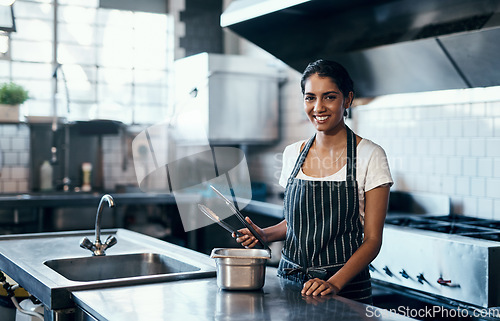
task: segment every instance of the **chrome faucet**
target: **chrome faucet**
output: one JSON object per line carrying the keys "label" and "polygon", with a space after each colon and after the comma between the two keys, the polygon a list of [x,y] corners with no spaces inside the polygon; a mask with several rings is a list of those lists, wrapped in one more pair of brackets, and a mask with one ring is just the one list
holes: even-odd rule
{"label": "chrome faucet", "polygon": [[101,199],[99,205],[96,216],[95,231],[95,242],[93,243],[86,237],[83,238],[80,243],[80,247],[87,249],[93,252],[94,256],[105,256],[105,250],[111,247],[117,243],[116,237],[109,235],[105,242],[106,243],[101,243],[100,237],[101,233],[101,215],[105,201],[108,203],[109,207],[114,207],[115,203],[113,199],[110,194],[105,194]]}

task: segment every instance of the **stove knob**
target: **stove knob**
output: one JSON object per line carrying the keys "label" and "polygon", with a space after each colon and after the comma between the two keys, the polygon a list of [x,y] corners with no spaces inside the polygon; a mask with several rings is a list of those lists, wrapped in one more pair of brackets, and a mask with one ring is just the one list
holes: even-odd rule
{"label": "stove knob", "polygon": [[451,280],[444,280],[441,276],[439,279],[438,277],[437,283],[441,285],[449,285],[451,284]]}
{"label": "stove knob", "polygon": [[387,266],[386,265],[383,269],[388,276],[391,277],[393,276],[393,274]]}
{"label": "stove knob", "polygon": [[403,269],[399,272],[403,278],[408,279],[410,277],[404,269]]}
{"label": "stove knob", "polygon": [[427,281],[426,280],[423,274],[424,273],[420,273],[417,277],[417,281],[422,284],[425,284],[423,283]]}

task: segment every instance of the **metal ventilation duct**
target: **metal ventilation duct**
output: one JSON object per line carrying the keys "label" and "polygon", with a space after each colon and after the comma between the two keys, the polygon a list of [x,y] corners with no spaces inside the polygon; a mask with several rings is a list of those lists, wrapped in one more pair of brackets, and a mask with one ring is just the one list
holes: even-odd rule
{"label": "metal ventilation duct", "polygon": [[320,58],[336,60],[347,66],[354,80],[358,97],[370,97],[386,94],[500,85],[500,0],[342,0],[234,0],[221,16],[221,26],[226,27],[264,49],[302,73],[308,62]]}

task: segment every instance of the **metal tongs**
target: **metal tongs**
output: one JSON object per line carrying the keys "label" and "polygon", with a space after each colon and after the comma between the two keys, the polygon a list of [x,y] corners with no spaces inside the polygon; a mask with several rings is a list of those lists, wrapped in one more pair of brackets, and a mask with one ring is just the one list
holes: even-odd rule
{"label": "metal tongs", "polygon": [[266,243],[264,242],[260,236],[255,230],[245,219],[245,218],[241,212],[235,207],[233,203],[226,198],[221,192],[217,190],[214,186],[210,185],[210,186],[215,193],[224,200],[226,204],[247,229],[253,234],[260,243],[261,247],[269,251],[270,251],[270,249]]}
{"label": "metal tongs", "polygon": [[225,229],[232,234],[233,234],[237,237],[243,236],[243,234],[239,232],[233,227],[227,223],[223,221],[220,220],[220,219],[211,209],[204,205],[198,203],[198,207],[202,213],[203,213],[213,221]]}

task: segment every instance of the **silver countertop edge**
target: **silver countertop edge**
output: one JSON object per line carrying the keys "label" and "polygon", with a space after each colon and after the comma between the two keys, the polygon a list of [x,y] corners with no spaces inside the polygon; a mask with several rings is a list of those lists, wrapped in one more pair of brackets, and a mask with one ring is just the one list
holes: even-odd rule
{"label": "silver countertop edge", "polygon": [[[34,208],[41,207],[97,206],[101,197],[105,193],[92,192],[94,193],[78,193],[74,192],[66,193],[52,193],[42,194],[38,193],[14,194],[8,195],[4,194],[0,194],[0,204],[4,207],[30,207]],[[183,197],[179,196],[175,197],[171,194],[147,193],[138,192],[134,193],[118,193],[108,192],[115,200],[118,206],[133,204],[175,204],[178,202],[191,202],[196,203],[200,198],[195,195],[190,195]],[[271,197],[264,201],[241,199],[237,200],[243,204],[247,204],[243,210],[278,218],[283,218],[283,200],[278,197]]]}
{"label": "silver countertop edge", "polygon": [[[114,286],[160,282],[175,279],[175,273],[154,275],[146,278],[132,278],[88,281],[67,279],[45,263],[51,260],[87,258],[92,255],[79,246],[81,238],[85,236],[92,237],[94,230],[7,235],[0,236],[0,269],[10,276],[29,292],[40,300],[47,308],[55,310],[67,308],[72,305],[69,292],[75,290],[103,288]],[[101,229],[103,240],[108,235],[114,235],[118,241],[116,245],[106,251],[108,255],[120,255],[142,253],[153,253],[167,256],[199,269],[190,274],[179,276],[188,278],[213,277],[215,273],[215,263],[207,255],[136,232],[124,229]]]}
{"label": "silver countertop edge", "polygon": [[256,291],[234,291],[220,290],[217,286],[216,278],[195,279],[161,283],[94,290],[72,291],[72,297],[77,305],[101,321],[196,320],[323,320],[366,320],[372,318],[382,321],[399,320],[412,320],[388,311],[363,304],[337,296],[331,296],[319,298],[303,297],[300,293],[300,289],[295,284],[277,277],[275,268],[267,267],[265,284],[262,290]]}

